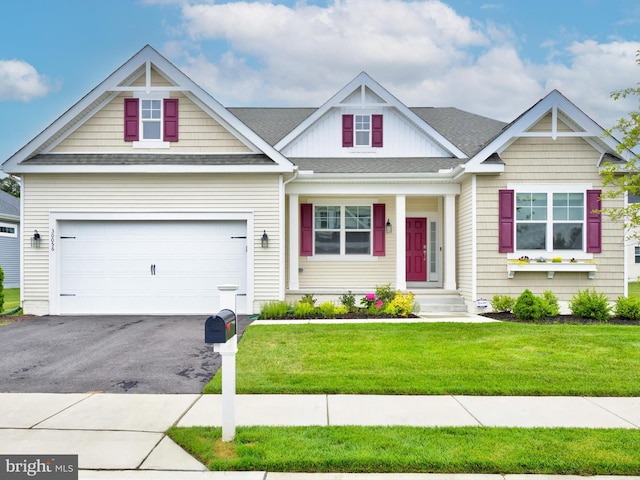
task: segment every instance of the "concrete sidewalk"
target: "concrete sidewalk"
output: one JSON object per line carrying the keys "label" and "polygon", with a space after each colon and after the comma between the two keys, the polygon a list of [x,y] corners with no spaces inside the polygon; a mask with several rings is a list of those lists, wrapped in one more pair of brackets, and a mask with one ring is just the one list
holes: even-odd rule
{"label": "concrete sidewalk", "polygon": [[[222,400],[221,395],[83,394],[38,394],[0,393],[0,454],[79,454],[80,480],[210,479],[253,480],[368,480],[379,479],[408,480],[465,478],[502,479],[502,475],[475,475],[291,474],[256,472],[207,472],[204,467],[162,433],[171,426],[221,426]],[[584,427],[589,428],[640,428],[640,398],[413,396],[326,395],[237,395],[237,426],[252,425],[404,425],[428,427],[441,426]],[[521,480],[519,475],[507,475],[508,480]],[[623,478],[640,480],[640,476]]]}

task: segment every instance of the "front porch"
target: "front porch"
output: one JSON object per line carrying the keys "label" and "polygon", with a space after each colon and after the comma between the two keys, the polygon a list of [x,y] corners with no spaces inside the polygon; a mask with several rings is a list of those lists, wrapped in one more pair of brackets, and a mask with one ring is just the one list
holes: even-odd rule
{"label": "front porch", "polygon": [[[304,195],[300,185],[295,183],[288,186],[285,229],[286,246],[285,253],[286,277],[285,293],[287,297],[311,293],[315,295],[339,295],[350,290],[354,293],[371,293],[376,286],[389,284],[395,289],[403,291],[432,290],[443,292],[456,292],[456,197],[461,190],[458,184],[449,184],[401,186],[406,193],[386,193],[388,185],[369,186],[365,189],[358,188],[358,196],[354,194],[352,185],[349,194],[343,188],[333,191],[331,195],[312,189],[318,185],[306,185]],[[318,227],[325,220],[318,215],[330,208],[343,215],[332,220],[337,227],[330,234],[336,245],[334,254],[328,254],[319,250],[316,243],[327,233]],[[348,243],[352,232],[346,229],[344,224],[356,221],[366,225],[358,232],[358,240],[363,247],[363,253],[351,254],[340,243]],[[349,217],[344,213],[363,206],[369,217],[362,219]],[[373,212],[379,217],[382,206],[382,230],[378,231],[375,224],[380,224],[380,218],[375,218]],[[300,213],[303,206],[312,214]],[[305,239],[303,231],[306,229],[309,234]]]}

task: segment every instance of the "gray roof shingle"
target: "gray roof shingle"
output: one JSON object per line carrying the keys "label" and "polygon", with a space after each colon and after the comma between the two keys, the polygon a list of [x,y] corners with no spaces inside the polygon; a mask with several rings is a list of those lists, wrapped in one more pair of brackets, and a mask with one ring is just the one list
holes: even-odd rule
{"label": "gray roof shingle", "polygon": [[20,216],[20,199],[0,189],[0,213],[8,215]]}
{"label": "gray roof shingle", "polygon": [[115,154],[40,154],[21,162],[26,165],[182,165],[274,165],[274,161],[264,154],[235,154],[221,155],[169,154],[134,154],[119,153]]}

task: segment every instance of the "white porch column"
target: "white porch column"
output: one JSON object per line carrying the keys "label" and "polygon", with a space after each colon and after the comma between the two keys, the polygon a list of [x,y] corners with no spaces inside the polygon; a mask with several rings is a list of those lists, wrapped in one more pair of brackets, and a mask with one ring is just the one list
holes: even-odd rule
{"label": "white porch column", "polygon": [[444,197],[444,239],[443,243],[444,255],[443,269],[444,277],[443,287],[447,290],[457,290],[456,279],[456,252],[455,248],[456,242],[455,194],[446,194]]}
{"label": "white porch column", "polygon": [[396,205],[396,210],[394,230],[395,234],[396,246],[396,289],[406,290],[407,286],[406,279],[406,195],[397,195],[395,199]]}
{"label": "white porch column", "polygon": [[289,276],[289,289],[295,290],[299,289],[299,208],[299,198],[298,194],[290,194],[289,197]]}

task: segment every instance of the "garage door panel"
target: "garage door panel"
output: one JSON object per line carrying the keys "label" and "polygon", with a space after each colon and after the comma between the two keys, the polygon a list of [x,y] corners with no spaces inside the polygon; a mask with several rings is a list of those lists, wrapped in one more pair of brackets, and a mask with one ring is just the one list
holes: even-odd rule
{"label": "garage door panel", "polygon": [[247,275],[246,238],[246,221],[139,221],[68,221],[60,223],[60,313],[102,313],[209,314],[219,310],[219,293],[216,286],[222,283],[234,283],[240,285],[239,294],[246,294]]}

